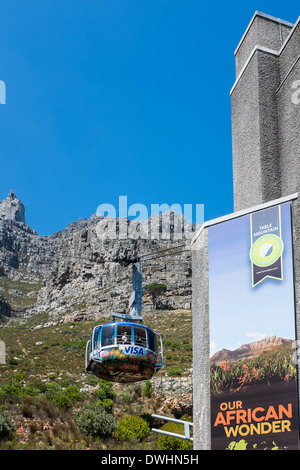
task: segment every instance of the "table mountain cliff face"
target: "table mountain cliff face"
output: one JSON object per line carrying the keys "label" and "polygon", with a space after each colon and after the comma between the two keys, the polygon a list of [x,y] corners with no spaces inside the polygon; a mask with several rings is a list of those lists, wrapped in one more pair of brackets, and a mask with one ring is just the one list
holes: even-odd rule
{"label": "table mountain cliff face", "polygon": [[[0,202],[0,319],[9,316],[28,316],[44,312],[51,314],[54,319],[72,320],[93,319],[110,316],[112,312],[127,313],[129,297],[132,291],[132,266],[112,261],[125,253],[125,259],[135,259],[136,255],[147,255],[143,265],[143,310],[162,309],[191,309],[191,258],[189,248],[191,235],[186,238],[187,228],[193,234],[196,228],[186,224],[181,215],[171,212],[166,215],[154,216],[136,226],[126,219],[107,219],[94,215],[89,219],[82,219],[68,225],[65,229],[50,236],[41,236],[25,223],[25,209],[13,190],[6,199]],[[163,293],[146,287],[156,283],[164,285]],[[129,230],[130,237],[122,239],[125,228]],[[164,240],[163,228],[167,234],[169,229],[170,236]],[[170,247],[171,251],[160,251]],[[142,234],[142,238],[137,238],[137,234]],[[158,253],[159,257],[150,256]]]}
{"label": "table mountain cliff face", "polygon": [[277,348],[292,342],[292,340],[290,339],[273,336],[271,336],[264,339],[241,345],[240,347],[232,351],[224,348],[213,355],[210,360],[211,363],[219,364],[228,361],[233,362],[259,356],[264,352],[271,351]]}

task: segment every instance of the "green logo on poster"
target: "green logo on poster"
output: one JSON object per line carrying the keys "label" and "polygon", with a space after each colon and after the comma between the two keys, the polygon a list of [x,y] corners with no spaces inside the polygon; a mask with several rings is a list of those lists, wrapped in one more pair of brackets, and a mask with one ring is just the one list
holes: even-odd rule
{"label": "green logo on poster", "polygon": [[256,240],[252,246],[250,252],[250,258],[252,262],[256,265],[260,267],[264,267],[269,266],[276,262],[282,254],[284,246],[283,242],[278,236],[271,234],[265,235]]}

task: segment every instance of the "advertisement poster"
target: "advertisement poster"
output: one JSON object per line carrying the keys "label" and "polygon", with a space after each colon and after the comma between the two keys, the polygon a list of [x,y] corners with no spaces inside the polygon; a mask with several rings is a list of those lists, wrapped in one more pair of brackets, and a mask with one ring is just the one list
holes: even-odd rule
{"label": "advertisement poster", "polygon": [[291,216],[291,204],[288,202],[214,225],[208,228],[209,257],[210,346],[211,438],[212,449],[247,450],[298,449],[297,367],[294,357],[295,351],[295,316]]}

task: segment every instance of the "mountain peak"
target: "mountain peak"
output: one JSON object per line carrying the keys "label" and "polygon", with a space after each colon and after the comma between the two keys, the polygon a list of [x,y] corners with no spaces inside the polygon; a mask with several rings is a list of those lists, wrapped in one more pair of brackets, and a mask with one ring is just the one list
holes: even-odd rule
{"label": "mountain peak", "polygon": [[9,220],[21,222],[25,223],[25,208],[21,201],[17,197],[15,191],[11,190],[7,198],[0,202],[0,220]]}
{"label": "mountain peak", "polygon": [[271,336],[264,339],[252,342],[253,343],[244,344],[238,348],[233,351],[224,348],[220,351],[214,354],[211,358],[211,363],[218,363],[224,361],[235,361],[252,357],[258,356],[263,352],[267,350],[271,350],[275,348],[291,342],[292,340],[275,336]]}

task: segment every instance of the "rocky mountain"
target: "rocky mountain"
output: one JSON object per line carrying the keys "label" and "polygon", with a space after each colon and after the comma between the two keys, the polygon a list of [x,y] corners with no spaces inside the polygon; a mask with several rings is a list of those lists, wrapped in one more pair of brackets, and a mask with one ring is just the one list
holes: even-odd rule
{"label": "rocky mountain", "polygon": [[[0,204],[0,317],[13,315],[28,316],[45,312],[51,315],[53,319],[76,320],[110,316],[112,311],[123,313],[127,311],[129,298],[132,290],[132,265],[126,261],[135,260],[138,254],[144,256],[143,269],[143,309],[148,310],[165,308],[172,309],[191,309],[191,258],[189,248],[191,235],[196,228],[186,222],[182,216],[173,212],[164,215],[154,216],[143,222],[131,221],[127,219],[108,219],[93,214],[90,219],[81,219],[69,225],[63,230],[50,236],[41,236],[25,222],[25,207],[13,191]],[[163,295],[155,295],[155,290],[147,289],[147,285],[164,285]]]}
{"label": "rocky mountain", "polygon": [[18,200],[14,191],[11,191],[7,198],[0,202],[0,220],[3,219],[15,221],[25,223],[25,208],[23,204]]}
{"label": "rocky mountain", "polygon": [[223,349],[214,354],[210,359],[211,363],[219,364],[220,362],[227,361],[232,361],[232,362],[247,358],[258,356],[264,352],[288,343],[292,341],[288,339],[272,336],[267,338],[240,346],[240,347],[232,351],[227,349]]}

